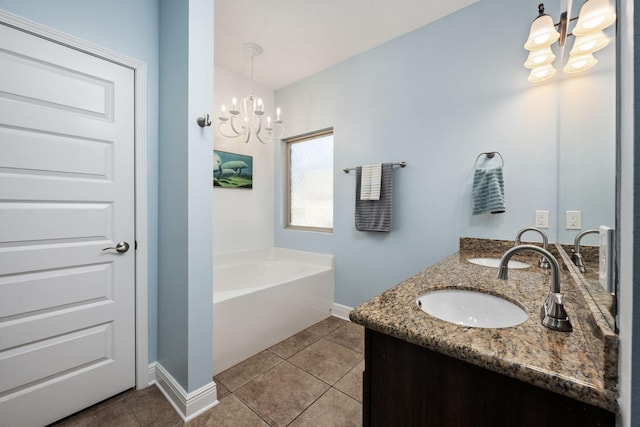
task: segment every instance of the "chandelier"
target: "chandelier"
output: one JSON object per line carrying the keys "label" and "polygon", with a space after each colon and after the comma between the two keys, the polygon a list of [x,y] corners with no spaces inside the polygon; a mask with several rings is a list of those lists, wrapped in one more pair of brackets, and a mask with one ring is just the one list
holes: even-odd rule
{"label": "chandelier", "polygon": [[[550,78],[557,72],[552,63],[556,57],[550,47],[557,41],[562,52],[568,36],[575,36],[575,41],[569,55],[569,59],[563,69],[567,73],[576,73],[588,70],[599,62],[594,58],[593,53],[607,46],[609,40],[602,31],[614,23],[617,16],[609,4],[609,0],[588,0],[583,4],[577,17],[569,18],[569,14],[571,7],[571,0],[568,1],[568,9],[561,13],[560,22],[555,25],[551,16],[546,14],[542,3],[538,5],[539,14],[531,25],[528,39],[524,48],[530,52],[524,66],[531,70],[528,80],[533,84]],[[570,34],[568,30],[569,22],[578,20]]]}
{"label": "chandelier", "polygon": [[[262,143],[270,142],[276,139],[281,139],[284,133],[283,122],[280,117],[281,113],[280,108],[276,109],[275,120],[271,121],[271,116],[266,116],[266,124],[263,123],[264,109],[263,99],[253,94],[253,87],[248,94],[238,102],[235,96],[232,100],[232,104],[227,116],[226,105],[221,105],[221,114],[218,118],[218,130],[223,137],[232,138],[242,137],[245,143],[248,143],[252,134]],[[263,48],[259,45],[255,43],[244,43],[242,47],[245,51],[248,51],[251,57],[251,81],[253,85],[254,57],[258,56],[263,53]]]}

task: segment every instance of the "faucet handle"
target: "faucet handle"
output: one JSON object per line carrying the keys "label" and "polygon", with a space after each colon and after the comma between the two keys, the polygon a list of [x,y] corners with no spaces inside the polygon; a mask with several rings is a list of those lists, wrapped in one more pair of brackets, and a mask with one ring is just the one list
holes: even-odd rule
{"label": "faucet handle", "polygon": [[538,265],[541,268],[545,269],[549,269],[550,267],[550,265],[547,259],[544,256],[540,258]]}
{"label": "faucet handle", "polygon": [[561,293],[556,293],[550,292],[541,310],[540,315],[542,325],[549,328],[565,332],[572,332],[572,326],[562,302],[563,297]]}

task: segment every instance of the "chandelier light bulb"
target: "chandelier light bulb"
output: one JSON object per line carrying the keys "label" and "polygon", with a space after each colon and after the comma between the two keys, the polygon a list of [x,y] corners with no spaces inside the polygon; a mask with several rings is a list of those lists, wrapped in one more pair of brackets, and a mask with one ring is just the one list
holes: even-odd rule
{"label": "chandelier light bulb", "polygon": [[551,16],[547,15],[539,15],[531,25],[528,39],[525,45],[525,49],[531,51],[549,46],[560,38],[560,33],[556,30]]}
{"label": "chandelier light bulb", "polygon": [[223,105],[221,107],[221,115],[219,116],[219,120],[224,121],[226,121],[227,120],[226,115],[226,107],[227,106]]}
{"label": "chandelier light bulb", "polygon": [[601,30],[611,25],[616,20],[616,15],[610,5],[608,0],[588,0],[583,5],[580,10],[577,23],[573,31],[573,35],[580,36],[590,34]]}
{"label": "chandelier light bulb", "polygon": [[583,54],[592,53],[601,49],[605,47],[609,44],[609,38],[605,36],[602,31],[598,31],[589,35],[581,36],[577,36],[572,49],[569,55],[578,55]]}
{"label": "chandelier light bulb", "polygon": [[535,83],[540,82],[548,79],[552,77],[556,74],[557,70],[550,64],[540,67],[532,69],[528,78],[528,82]]}
{"label": "chandelier light bulb", "polygon": [[524,65],[527,68],[533,69],[548,64],[552,63],[556,57],[553,53],[550,47],[545,47],[545,48],[534,50],[530,52],[528,57]]}
{"label": "chandelier light bulb", "polygon": [[581,55],[571,56],[567,64],[563,69],[564,72],[569,73],[576,73],[585,71],[594,67],[598,62],[591,53]]}

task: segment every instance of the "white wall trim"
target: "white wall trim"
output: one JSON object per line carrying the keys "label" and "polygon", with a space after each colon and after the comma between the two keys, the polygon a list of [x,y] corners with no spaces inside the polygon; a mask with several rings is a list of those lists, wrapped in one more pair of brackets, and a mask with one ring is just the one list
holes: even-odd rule
{"label": "white wall trim", "polygon": [[634,319],[639,316],[633,313],[634,297],[634,272],[633,268],[634,260],[638,255],[633,253],[634,233],[638,232],[634,227],[634,196],[634,184],[635,180],[634,161],[635,142],[634,117],[635,111],[638,107],[634,105],[635,90],[634,85],[634,73],[639,71],[634,69],[634,32],[639,30],[634,28],[634,0],[622,0],[618,11],[619,47],[620,58],[618,63],[619,81],[619,144],[619,203],[618,207],[619,215],[618,229],[619,243],[618,261],[619,265],[618,290],[619,337],[620,341],[619,354],[619,396],[618,400],[620,409],[616,425],[623,427],[630,427],[633,421],[637,425],[632,406],[634,390],[634,379],[638,383],[638,376],[632,371],[633,357],[632,353],[637,344],[633,342]]}
{"label": "white wall trim", "polygon": [[154,367],[149,366],[148,372],[155,371],[155,382],[157,386],[185,422],[187,422],[213,407],[219,403],[217,399],[217,389],[216,384],[212,381],[194,392],[188,393],[181,386],[160,363],[153,363]]}
{"label": "white wall trim", "polygon": [[147,385],[150,386],[154,384],[156,384],[156,368],[157,362],[153,362],[148,365],[148,367],[147,374],[148,372],[147,381]]}
{"label": "white wall trim", "polygon": [[332,315],[339,318],[350,321],[349,317],[349,313],[353,310],[353,308],[343,305],[336,303],[334,303],[331,310]]}
{"label": "white wall trim", "polygon": [[134,95],[135,109],[134,133],[135,141],[135,213],[136,240],[139,246],[136,252],[136,294],[135,306],[136,314],[135,324],[136,330],[136,388],[145,388],[148,384],[148,252],[147,173],[147,68],[145,63],[73,36],[50,28],[0,9],[0,22],[34,35],[51,41],[121,65],[134,70],[135,78],[135,91]]}

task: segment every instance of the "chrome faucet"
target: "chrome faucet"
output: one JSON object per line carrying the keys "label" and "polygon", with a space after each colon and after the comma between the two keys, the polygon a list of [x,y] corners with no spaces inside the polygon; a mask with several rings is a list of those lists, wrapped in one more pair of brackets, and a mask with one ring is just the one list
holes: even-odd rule
{"label": "chrome faucet", "polygon": [[586,271],[585,267],[584,267],[582,259],[582,255],[580,251],[580,242],[582,238],[586,235],[599,233],[599,230],[595,229],[587,230],[580,233],[575,237],[574,242],[574,246],[572,250],[571,260],[578,268],[581,273],[585,273]]}
{"label": "chrome faucet", "polygon": [[[533,227],[526,227],[520,230],[519,230],[516,236],[515,243],[514,241],[515,246],[521,246],[521,238],[524,233],[528,231],[534,231],[538,233],[542,236],[543,242],[543,249],[548,250],[548,239],[546,233],[540,229]],[[549,269],[550,267],[549,263],[546,258],[542,256],[538,264],[539,268]]]}
{"label": "chrome faucet", "polygon": [[548,328],[560,331],[567,332],[572,331],[572,326],[563,305],[563,296],[560,289],[560,268],[557,260],[550,252],[537,246],[531,245],[519,245],[507,250],[503,255],[500,261],[497,279],[508,280],[508,263],[511,257],[516,253],[522,251],[533,251],[539,253],[547,260],[551,267],[550,290],[541,310],[540,315],[542,325]]}

